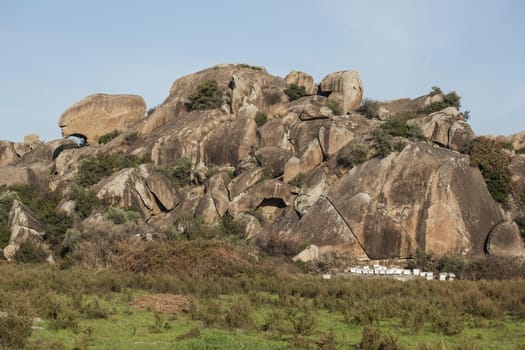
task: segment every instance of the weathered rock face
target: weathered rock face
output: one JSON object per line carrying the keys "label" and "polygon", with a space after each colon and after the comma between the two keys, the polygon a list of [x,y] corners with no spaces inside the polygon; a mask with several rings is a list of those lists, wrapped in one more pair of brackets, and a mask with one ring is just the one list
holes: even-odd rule
{"label": "weathered rock face", "polygon": [[272,177],[277,177],[283,174],[285,165],[287,161],[291,158],[293,154],[291,151],[276,147],[267,147],[258,149],[255,153],[255,157],[260,165],[262,167],[270,170],[272,174]]}
{"label": "weathered rock face", "polygon": [[353,169],[330,189],[326,197],[346,223],[369,257],[377,258],[405,257],[414,255],[417,248],[440,255],[447,253],[454,254],[466,253],[483,254],[487,236],[494,226],[503,220],[498,207],[490,195],[478,169],[470,167],[468,157],[423,143],[416,143],[409,146],[399,154],[392,154],[383,160],[373,159]]}
{"label": "weathered rock face", "polygon": [[290,85],[293,84],[304,87],[307,94],[312,95],[316,93],[317,89],[312,76],[306,73],[298,71],[292,71],[284,78],[286,83]]}
{"label": "weathered rock face", "polygon": [[168,98],[163,103],[148,119],[141,130],[141,134],[148,135],[163,126],[172,122],[189,111],[188,105],[192,94],[198,89],[199,85],[211,80],[216,81],[219,89],[224,93],[224,106],[223,110],[235,115],[240,115],[242,110],[250,109],[250,106],[271,115],[276,114],[288,100],[283,91],[287,86],[283,79],[270,75],[263,67],[248,67],[238,64],[226,64],[212,67],[177,79],[172,85]]}
{"label": "weathered rock face", "polygon": [[266,200],[270,206],[276,206],[283,207],[292,205],[295,199],[295,194],[292,193],[292,188],[289,186],[277,180],[265,180],[251,187],[233,199],[230,203],[230,210],[234,213],[249,212],[258,208],[259,206],[264,205],[264,201]]}
{"label": "weathered rock face", "polygon": [[240,119],[231,122],[225,123],[212,131],[203,143],[203,159],[206,164],[219,165],[235,165],[241,160],[249,156],[253,146],[257,145],[257,139],[256,134],[257,126],[254,120],[248,119]]}
{"label": "weathered rock face", "polygon": [[97,196],[107,204],[124,208],[131,207],[139,209],[143,217],[147,219],[153,215],[157,215],[161,213],[171,211],[180,201],[178,194],[173,188],[168,179],[158,172],[155,172],[152,166],[144,164],[136,168],[130,168],[124,169],[105,180],[100,184],[97,185]]}
{"label": "weathered rock face", "polygon": [[35,214],[23,204],[17,200],[15,200],[9,214],[9,225],[11,233],[9,244],[4,249],[4,255],[7,260],[12,260],[21,243],[29,239],[37,241],[41,241],[45,232],[45,226]]}
{"label": "weathered rock face", "polygon": [[340,104],[342,108],[342,113],[345,114],[352,110],[356,109],[360,106],[363,95],[363,85],[360,79],[358,71],[341,71],[343,72],[338,72],[327,75],[321,82],[319,86],[321,93],[329,96],[333,93],[341,93],[334,99],[341,102]]}
{"label": "weathered rock face", "polygon": [[13,164],[18,158],[19,157],[15,150],[13,142],[5,141],[0,141],[0,166],[4,166],[6,165]]}
{"label": "weathered rock face", "polygon": [[40,189],[47,189],[49,185],[49,175],[51,172],[51,168],[49,164],[43,163],[38,163],[28,166],[6,166],[0,167],[0,185],[8,185],[6,186],[21,184],[31,185]]}
{"label": "weathered rock face", "polygon": [[289,107],[286,111],[286,113],[295,113],[299,119],[304,121],[308,120],[321,119],[330,119],[333,115],[332,110],[326,106],[326,102],[327,98],[323,96],[307,96],[309,97],[304,97],[292,102]]}
{"label": "weathered rock face", "polygon": [[441,111],[433,113],[428,116],[421,119],[415,119],[414,122],[420,126],[424,136],[441,145],[451,149],[458,150],[468,142],[474,139],[476,136],[472,130],[455,107],[449,107]]}
{"label": "weathered rock face", "polygon": [[206,188],[206,192],[199,202],[195,212],[195,216],[202,218],[205,223],[211,224],[217,221],[217,219],[223,217],[227,211],[229,206],[229,198],[227,185],[230,180],[228,175],[223,172],[216,174],[209,179]]}
{"label": "weathered rock face", "polygon": [[61,128],[63,137],[82,135],[86,138],[88,143],[93,144],[98,143],[98,137],[109,133],[115,130],[123,131],[127,129],[132,125],[144,119],[146,109],[146,105],[144,101],[140,96],[130,95],[118,95],[96,94],[87,97],[78,102],[66,110],[60,118],[59,127]]}

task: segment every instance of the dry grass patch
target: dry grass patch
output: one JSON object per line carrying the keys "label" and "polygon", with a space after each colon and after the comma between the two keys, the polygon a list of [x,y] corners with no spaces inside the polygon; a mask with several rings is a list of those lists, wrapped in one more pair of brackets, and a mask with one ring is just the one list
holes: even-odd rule
{"label": "dry grass patch", "polygon": [[161,313],[175,314],[182,313],[187,313],[191,311],[191,304],[190,300],[186,296],[174,294],[155,294],[151,295],[144,295],[137,298],[130,302],[130,305],[144,311],[146,310]]}

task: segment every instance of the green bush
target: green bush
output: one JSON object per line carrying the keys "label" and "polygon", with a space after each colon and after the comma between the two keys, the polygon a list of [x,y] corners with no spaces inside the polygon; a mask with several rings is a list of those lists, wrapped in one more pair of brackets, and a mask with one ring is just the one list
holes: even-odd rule
{"label": "green bush", "polygon": [[481,172],[487,185],[487,187],[493,198],[500,203],[506,203],[508,196],[511,191],[511,175],[509,166],[510,162],[509,158],[503,150],[509,146],[504,143],[484,137],[478,137],[466,145],[462,151],[470,156],[470,160],[471,166],[477,166]]}
{"label": "green bush", "polygon": [[179,159],[177,163],[174,168],[164,168],[160,167],[156,170],[158,170],[168,177],[173,185],[177,188],[181,188],[187,185],[191,184],[192,166],[191,160],[187,158],[183,157],[183,158]]}
{"label": "green bush", "polygon": [[[455,91],[451,91],[445,95],[442,102],[437,102],[433,103],[419,111],[420,112],[426,114],[430,114],[439,111],[448,107],[455,107],[459,110],[461,106],[461,98]],[[431,96],[435,95],[442,92],[440,88],[434,86],[429,94]],[[465,111],[464,117],[467,121],[471,113],[469,111]],[[436,88],[439,90],[434,90]]]}
{"label": "green bush", "polygon": [[379,107],[379,102],[371,99],[366,98],[362,101],[361,105],[356,111],[362,114],[369,119],[372,119],[376,117],[378,113]]}
{"label": "green bush", "polygon": [[82,220],[91,214],[93,210],[102,206],[101,200],[91,191],[87,189],[82,188],[75,186],[72,191],[70,196],[71,200],[75,201],[75,211],[79,216]]}
{"label": "green bush", "polygon": [[246,237],[246,231],[244,225],[237,221],[227,212],[221,219],[220,226],[220,231],[223,236],[227,236],[242,239]]}
{"label": "green bush", "polygon": [[365,144],[350,144],[343,147],[337,154],[336,160],[338,165],[351,168],[352,167],[364,163],[368,159],[368,155],[369,149]]}
{"label": "green bush", "polygon": [[224,104],[224,98],[223,93],[219,87],[217,81],[213,80],[209,80],[197,86],[197,87],[195,92],[190,96],[190,110],[203,110],[219,108]]}
{"label": "green bush", "polygon": [[14,260],[18,263],[42,263],[47,259],[48,255],[45,251],[41,246],[41,245],[35,242],[31,239],[27,239],[27,240],[21,243],[19,248],[16,252],[14,256]]}
{"label": "green bush", "polygon": [[20,317],[10,313],[5,316],[0,316],[0,348],[5,349],[24,349],[31,335],[31,327],[32,323],[30,318],[24,317]]}
{"label": "green bush", "polygon": [[396,350],[405,349],[398,343],[398,338],[390,333],[383,334],[379,329],[371,326],[365,326],[362,334],[362,338],[359,344],[359,349],[368,350]]}
{"label": "green bush", "polygon": [[289,101],[294,101],[298,99],[307,95],[306,91],[304,86],[298,86],[297,84],[291,83],[284,91],[284,92],[288,97]]}
{"label": "green bush", "polygon": [[116,130],[101,136],[98,139],[98,143],[101,144],[106,144],[120,135],[120,131]]}
{"label": "green bush", "polygon": [[329,109],[331,110],[334,115],[340,115],[342,114],[342,110],[339,104],[335,101],[331,100],[327,100],[326,104]]}
{"label": "green bush", "polygon": [[56,213],[56,209],[62,198],[58,191],[52,192],[41,191],[34,187],[29,185],[15,185],[8,187],[4,186],[0,188],[0,237],[4,246],[8,243],[10,236],[10,231],[7,225],[8,215],[13,203],[14,199],[17,199],[27,206],[45,225],[45,234],[44,239],[51,247],[54,253],[59,253],[61,249],[61,243],[68,228],[73,227],[73,220],[67,215],[63,213]]}
{"label": "green bush", "polygon": [[380,128],[373,133],[378,155],[379,157],[383,158],[390,154],[394,148],[396,150],[401,150],[404,148],[405,144],[395,140],[394,137],[399,137],[411,140],[422,140],[424,137],[420,128],[417,124],[411,123],[409,121],[417,116],[417,114],[403,114],[392,117],[381,125]]}
{"label": "green bush", "polygon": [[441,88],[437,86],[432,86],[431,91],[429,94],[429,96],[434,96],[440,94],[444,93],[443,92]]}
{"label": "green bush", "polygon": [[111,206],[108,209],[108,210],[106,215],[107,219],[114,223],[114,224],[119,225],[132,221],[136,221],[140,219],[140,215],[137,211],[133,210],[125,210]]}
{"label": "green bush", "polygon": [[264,113],[259,111],[256,113],[255,120],[255,121],[258,127],[260,127],[266,123],[268,119],[267,120],[267,115]]}
{"label": "green bush", "polygon": [[225,322],[228,328],[233,329],[237,328],[246,329],[251,329],[255,328],[255,322],[252,316],[253,308],[250,302],[247,298],[242,298],[234,302],[226,312],[225,318]]}
{"label": "green bush", "polygon": [[243,64],[238,64],[237,67],[239,68],[250,69],[260,71],[262,71],[262,68],[257,66],[249,65],[250,64],[241,63]]}
{"label": "green bush", "polygon": [[89,187],[97,183],[104,178],[109,176],[122,169],[134,167],[144,162],[135,156],[120,152],[113,154],[99,154],[95,157],[89,156],[81,161],[75,180],[76,184],[82,187]]}

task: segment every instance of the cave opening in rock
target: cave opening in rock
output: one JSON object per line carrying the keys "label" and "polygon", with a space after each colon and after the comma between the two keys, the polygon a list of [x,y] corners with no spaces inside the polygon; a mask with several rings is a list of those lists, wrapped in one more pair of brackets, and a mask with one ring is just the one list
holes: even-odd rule
{"label": "cave opening in rock", "polygon": [[286,207],[286,205],[282,198],[266,198],[258,205],[257,210],[261,212],[262,215],[267,222],[273,222],[278,215],[281,210]]}
{"label": "cave opening in rock", "polygon": [[81,134],[73,134],[66,138],[76,143],[78,148],[82,147],[87,146],[87,137]]}

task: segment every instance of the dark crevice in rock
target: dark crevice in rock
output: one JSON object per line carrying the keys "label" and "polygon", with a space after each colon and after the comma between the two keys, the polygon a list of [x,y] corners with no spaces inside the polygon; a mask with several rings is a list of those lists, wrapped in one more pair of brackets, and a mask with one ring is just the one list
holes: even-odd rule
{"label": "dark crevice in rock", "polygon": [[322,195],[320,198],[324,198],[332,207],[343,221],[348,228],[352,234],[356,242],[358,243],[362,250],[366,254],[369,259],[370,257],[362,242],[361,242],[355,234],[350,224],[330,199],[326,196]]}

